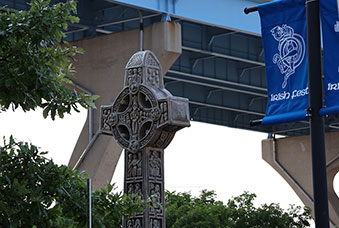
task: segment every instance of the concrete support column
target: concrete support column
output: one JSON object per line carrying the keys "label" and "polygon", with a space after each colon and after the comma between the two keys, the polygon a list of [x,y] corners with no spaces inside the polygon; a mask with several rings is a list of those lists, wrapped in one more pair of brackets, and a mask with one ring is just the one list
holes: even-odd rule
{"label": "concrete support column", "polygon": [[[283,177],[296,193],[305,205],[310,207],[313,211],[313,196],[312,173],[312,167],[310,147],[310,136],[306,136],[290,137],[273,140],[274,139],[262,140],[262,158],[268,163]],[[325,137],[326,143],[327,173],[329,208],[331,227],[335,227],[333,225],[339,226],[339,199],[334,190],[333,183],[335,175],[339,172],[339,132],[333,133],[326,133]]]}
{"label": "concrete support column", "polygon": [[[97,110],[94,110],[93,117],[93,133],[98,132],[99,127],[100,109],[100,105],[113,103],[112,98],[117,97],[118,93],[122,90],[126,64],[129,59],[135,52],[139,50],[139,30],[131,30],[82,40],[73,43],[73,45],[84,49],[85,53],[77,56],[77,60],[75,64],[76,76],[75,82],[94,93],[101,96],[96,102]],[[78,165],[78,170],[84,170],[89,173],[93,181],[93,190],[103,187],[111,181],[116,166],[122,151],[121,147],[117,144],[114,138],[103,134],[99,134],[83,159]],[[179,23],[165,21],[156,23],[144,29],[144,46],[145,50],[151,50],[156,54],[162,66],[164,75],[181,54],[181,28]],[[77,163],[89,143],[89,120],[88,117],[80,135],[69,162],[69,167],[74,167]]]}

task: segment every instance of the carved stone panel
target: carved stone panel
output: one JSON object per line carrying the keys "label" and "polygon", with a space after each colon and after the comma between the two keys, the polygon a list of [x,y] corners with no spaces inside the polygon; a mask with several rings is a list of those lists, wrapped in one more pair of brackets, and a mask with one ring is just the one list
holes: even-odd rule
{"label": "carved stone panel", "polygon": [[162,167],[162,163],[161,152],[157,151],[155,151],[151,150],[148,157],[149,171],[149,178],[151,179],[155,179],[159,178],[159,180],[162,176],[162,171],[163,173]]}
{"label": "carved stone panel", "polygon": [[153,228],[160,228],[164,227],[162,225],[162,219],[159,219],[154,218],[150,219],[150,226],[148,227]]}
{"label": "carved stone panel", "polygon": [[114,124],[113,115],[113,105],[109,105],[105,106],[101,106],[101,118],[100,127],[101,131],[107,134],[112,134],[113,128],[113,122]]}
{"label": "carved stone panel", "polygon": [[142,177],[142,158],[141,151],[140,151],[136,153],[127,153],[127,178],[131,178]]}
{"label": "carved stone panel", "polygon": [[150,209],[150,214],[161,215],[163,214],[163,210],[162,207],[164,207],[163,197],[163,193],[162,188],[163,190],[162,183],[160,182],[149,182],[149,194],[152,199],[152,206]]}
{"label": "carved stone panel", "polygon": [[[142,199],[151,199],[150,206],[144,213],[142,217],[142,224],[152,224],[152,226],[156,226],[165,227],[164,210],[165,207],[164,202],[164,153],[163,149],[147,147],[145,149],[134,152],[125,150],[125,193],[134,197],[141,196]],[[131,220],[125,222],[126,227],[128,227],[128,223],[133,223],[134,219],[141,215],[138,215],[131,218]]]}
{"label": "carved stone panel", "polygon": [[126,226],[126,228],[143,228],[145,227],[143,221],[142,217],[136,217],[134,218],[133,218],[127,221]]}

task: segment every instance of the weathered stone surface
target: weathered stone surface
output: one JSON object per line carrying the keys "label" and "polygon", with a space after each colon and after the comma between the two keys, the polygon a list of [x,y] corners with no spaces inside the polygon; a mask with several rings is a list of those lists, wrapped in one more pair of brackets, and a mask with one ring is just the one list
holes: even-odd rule
{"label": "weathered stone surface", "polygon": [[125,168],[124,189],[125,193],[132,195],[139,195],[145,199],[152,197],[154,201],[153,207],[146,210],[143,214],[137,215],[125,222],[124,227],[149,227],[156,228],[165,227],[164,200],[164,150],[169,144],[177,131],[190,125],[188,99],[172,96],[164,87],[161,65],[155,55],[150,51],[140,51],[133,55],[128,62],[125,69],[125,76],[124,87],[115,100],[113,104],[101,107],[101,117],[100,128],[103,134],[113,135],[121,147],[125,149]]}
{"label": "weathered stone surface", "polygon": [[189,118],[188,99],[172,96],[164,87],[163,78],[160,63],[152,52],[148,51],[142,51],[133,55],[128,62],[125,71],[125,76],[124,87],[112,105],[102,106],[101,121],[100,125],[102,132],[113,135],[121,146],[127,150],[134,151],[145,148],[147,146],[155,147],[164,149],[169,144],[177,130],[190,125]]}

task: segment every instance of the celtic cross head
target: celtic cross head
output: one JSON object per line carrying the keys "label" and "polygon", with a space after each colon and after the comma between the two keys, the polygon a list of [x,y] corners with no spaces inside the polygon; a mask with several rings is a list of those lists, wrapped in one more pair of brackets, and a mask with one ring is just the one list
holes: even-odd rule
{"label": "celtic cross head", "polygon": [[113,135],[119,144],[125,149],[132,151],[136,151],[145,147],[150,146],[165,149],[174,137],[175,132],[184,127],[190,126],[189,117],[188,99],[179,97],[172,96],[171,93],[164,88],[164,82],[160,63],[154,54],[150,51],[141,51],[134,54],[127,63],[125,70],[124,88],[119,94],[112,105],[101,106],[101,117],[100,128],[103,133]]}

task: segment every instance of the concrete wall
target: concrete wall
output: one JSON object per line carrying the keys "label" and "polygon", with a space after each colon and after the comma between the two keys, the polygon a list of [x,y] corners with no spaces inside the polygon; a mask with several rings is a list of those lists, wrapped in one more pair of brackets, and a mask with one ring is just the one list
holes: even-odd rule
{"label": "concrete wall", "polygon": [[[290,137],[273,140],[274,139],[264,140],[262,142],[262,158],[268,163],[287,181],[305,205],[306,205],[313,209],[313,195],[312,172],[312,164],[310,146],[310,136],[300,136],[298,137]],[[335,225],[339,226],[339,199],[334,190],[333,185],[334,177],[339,171],[339,132],[326,134],[326,149],[327,171],[328,192],[329,200],[330,219]]]}
{"label": "concrete wall", "polygon": [[[103,105],[111,104],[123,87],[124,72],[126,63],[132,55],[139,50],[139,30],[130,30],[125,32],[116,33],[78,41],[73,43],[73,45],[83,48],[86,53],[77,56],[77,60],[75,64],[76,76],[75,82],[96,94],[101,96],[96,102],[97,110],[94,110],[93,117],[93,133],[97,132],[100,120],[100,106]],[[93,181],[93,188],[96,189],[100,188],[111,181],[116,166],[121,154],[122,150],[113,137],[100,134],[87,154],[79,166],[78,170],[84,170],[89,173]],[[181,29],[180,24],[173,22],[159,22],[145,28],[144,33],[144,49],[153,51],[158,58],[162,66],[164,75],[181,53]],[[89,143],[89,120],[88,117],[80,135],[68,165],[74,167],[86,147]]]}

